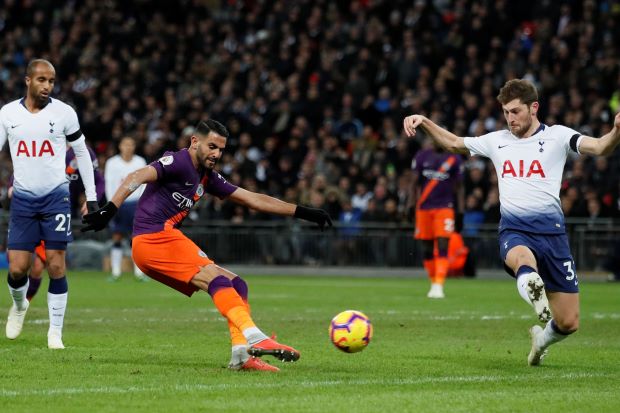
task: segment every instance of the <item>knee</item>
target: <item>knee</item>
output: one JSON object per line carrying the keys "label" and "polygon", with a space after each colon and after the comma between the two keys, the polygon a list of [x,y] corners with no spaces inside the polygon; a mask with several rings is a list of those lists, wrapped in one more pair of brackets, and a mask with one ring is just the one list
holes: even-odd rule
{"label": "knee", "polygon": [[557,327],[562,333],[571,334],[575,332],[579,329],[579,314],[573,314],[565,316],[559,317],[554,317],[554,322]]}
{"label": "knee", "polygon": [[24,269],[20,267],[9,265],[9,277],[14,280],[19,280],[27,276],[28,270],[28,268]]}
{"label": "knee", "polygon": [[28,274],[30,265],[29,266],[29,262],[20,262],[16,260],[9,262],[9,273],[13,279],[20,279]]}
{"label": "knee", "polygon": [[47,267],[48,272],[51,277],[55,277],[64,275],[65,271],[65,266],[63,262],[48,262]]}

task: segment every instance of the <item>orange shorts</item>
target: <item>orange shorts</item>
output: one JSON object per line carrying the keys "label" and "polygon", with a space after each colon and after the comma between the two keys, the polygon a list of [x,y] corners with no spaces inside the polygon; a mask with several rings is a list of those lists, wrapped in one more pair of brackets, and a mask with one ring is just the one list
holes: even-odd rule
{"label": "orange shorts", "polygon": [[199,272],[201,267],[214,263],[197,245],[176,228],[155,233],[138,235],[132,239],[132,258],[136,265],[148,276],[188,296],[192,295],[198,288],[190,283],[193,277]]}
{"label": "orange shorts", "polygon": [[416,224],[414,238],[422,240],[433,240],[437,238],[449,238],[454,231],[454,209],[450,208],[440,208],[424,210],[420,209],[416,210]]}
{"label": "orange shorts", "polygon": [[46,262],[46,258],[45,245],[44,241],[41,241],[40,244],[35,247],[34,253],[44,262]]}

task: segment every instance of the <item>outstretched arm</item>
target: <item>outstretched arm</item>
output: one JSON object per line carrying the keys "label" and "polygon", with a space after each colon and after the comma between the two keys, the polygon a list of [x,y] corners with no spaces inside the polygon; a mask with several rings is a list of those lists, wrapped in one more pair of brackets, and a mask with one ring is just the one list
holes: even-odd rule
{"label": "outstretched arm", "polygon": [[412,115],[405,118],[403,124],[405,133],[410,137],[415,136],[417,132],[416,128],[420,127],[436,142],[446,150],[453,153],[461,153],[465,154],[470,153],[464,144],[464,139],[455,135],[447,130],[442,128],[426,117],[422,115]]}
{"label": "outstretched arm", "polygon": [[101,230],[106,227],[124,201],[136,190],[143,184],[156,181],[157,179],[157,172],[155,168],[151,166],[147,166],[131,173],[124,179],[110,201],[100,209],[94,212],[88,214],[83,217],[83,222],[86,226],[80,231],[84,232],[92,230],[97,231]]}
{"label": "outstretched arm", "polygon": [[143,184],[156,181],[157,179],[157,172],[155,168],[151,166],[146,166],[131,173],[124,179],[110,201],[118,208],[125,200]]}
{"label": "outstretched arm", "polygon": [[611,131],[600,138],[595,138],[587,136],[583,136],[579,142],[579,148],[578,146],[579,153],[597,155],[610,155],[620,142],[620,112],[614,117],[614,125]]}
{"label": "outstretched arm", "polygon": [[310,208],[299,205],[292,204],[264,194],[257,193],[246,190],[242,188],[237,188],[228,198],[237,203],[261,212],[269,213],[286,216],[290,216],[314,222],[322,229],[326,226],[331,227],[332,221],[327,212],[322,209]]}

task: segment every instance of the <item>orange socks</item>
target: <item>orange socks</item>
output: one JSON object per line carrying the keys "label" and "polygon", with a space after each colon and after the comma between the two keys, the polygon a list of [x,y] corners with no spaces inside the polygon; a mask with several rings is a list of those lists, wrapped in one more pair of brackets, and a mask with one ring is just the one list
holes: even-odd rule
{"label": "orange socks", "polygon": [[449,263],[447,257],[436,256],[434,261],[435,263],[435,280],[432,282],[443,285],[445,281],[449,268]]}
{"label": "orange socks", "polygon": [[224,315],[234,327],[236,327],[239,333],[247,328],[256,327],[256,326],[250,316],[248,308],[234,288],[230,287],[220,289],[212,295],[213,302],[223,316]]}
{"label": "orange socks", "polygon": [[435,283],[435,260],[433,259],[424,259],[423,261],[423,265],[426,270],[431,283]]}

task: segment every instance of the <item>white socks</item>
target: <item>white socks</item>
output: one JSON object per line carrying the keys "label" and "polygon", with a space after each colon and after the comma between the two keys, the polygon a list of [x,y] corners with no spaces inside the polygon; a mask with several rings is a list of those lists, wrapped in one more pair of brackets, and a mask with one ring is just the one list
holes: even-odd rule
{"label": "white socks", "polygon": [[57,294],[49,293],[48,291],[48,307],[50,323],[49,329],[55,329],[62,330],[67,302],[68,293]]}
{"label": "white socks", "polygon": [[233,345],[231,351],[231,360],[229,366],[233,367],[242,366],[250,357],[247,351],[249,345]]}
{"label": "white socks", "polygon": [[258,327],[251,327],[242,331],[242,332],[246,339],[249,344],[249,345],[253,345],[268,338]]}
{"label": "white socks", "polygon": [[13,300],[15,306],[18,311],[23,311],[28,305],[26,296],[29,286],[29,279],[24,286],[18,288],[14,288],[9,285],[8,287]]}
{"label": "white socks", "polygon": [[528,277],[526,277],[526,274],[523,274],[517,278],[517,287],[519,294],[527,304],[531,306],[533,305],[528,295],[527,290]]}
{"label": "white socks", "polygon": [[546,325],[542,333],[537,339],[539,347],[546,348],[552,344],[556,343],[565,339],[569,334],[562,334],[557,332],[552,326],[553,320],[550,320]]}
{"label": "white socks", "polygon": [[123,250],[122,248],[113,247],[110,252],[111,264],[112,276],[117,277],[121,275],[122,266]]}

